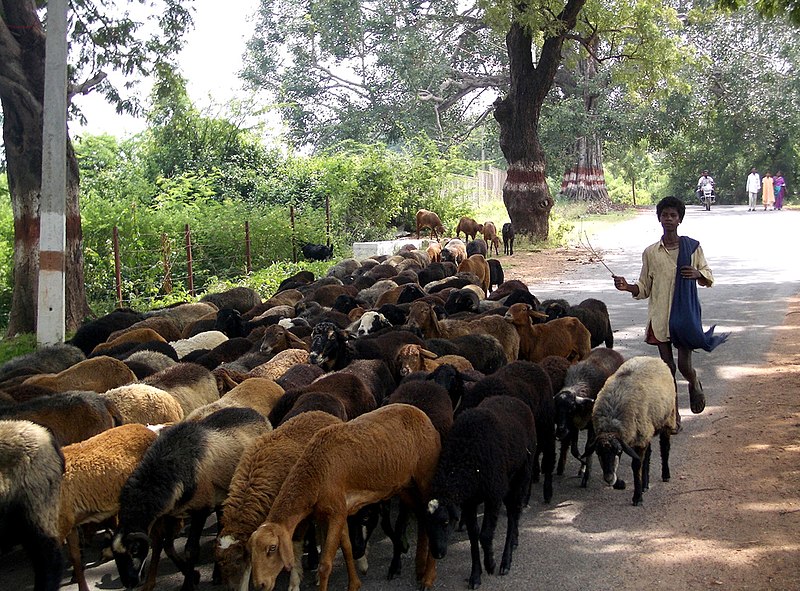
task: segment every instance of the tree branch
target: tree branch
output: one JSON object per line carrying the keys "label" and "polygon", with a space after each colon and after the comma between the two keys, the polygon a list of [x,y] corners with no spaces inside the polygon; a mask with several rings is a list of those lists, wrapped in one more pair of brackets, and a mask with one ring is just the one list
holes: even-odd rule
{"label": "tree branch", "polygon": [[107,78],[107,74],[101,70],[99,71],[92,77],[79,84],[69,84],[67,99],[69,103],[74,96],[79,94],[84,95],[88,94],[104,80]]}

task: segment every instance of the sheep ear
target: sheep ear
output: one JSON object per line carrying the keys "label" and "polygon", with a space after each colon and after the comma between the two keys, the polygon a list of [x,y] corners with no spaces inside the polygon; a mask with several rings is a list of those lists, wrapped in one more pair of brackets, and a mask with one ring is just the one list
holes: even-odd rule
{"label": "sheep ear", "polygon": [[542,320],[547,318],[548,316],[545,314],[536,310],[534,310],[530,305],[529,308],[529,316],[531,319],[535,319]]}
{"label": "sheep ear", "polygon": [[284,569],[288,571],[292,570],[294,563],[294,551],[291,536],[289,536],[287,531],[284,530],[279,532],[278,539],[280,557],[283,563]]}
{"label": "sheep ear", "polygon": [[636,461],[640,462],[641,461],[640,457],[632,447],[628,444],[624,442],[620,442],[622,447],[623,451]]}
{"label": "sheep ear", "polygon": [[575,398],[577,408],[581,414],[589,414],[593,411],[594,399],[588,398],[579,396]]}
{"label": "sheep ear", "polygon": [[425,349],[424,349],[420,349],[420,354],[424,357],[430,359],[435,359],[439,357],[433,352]]}

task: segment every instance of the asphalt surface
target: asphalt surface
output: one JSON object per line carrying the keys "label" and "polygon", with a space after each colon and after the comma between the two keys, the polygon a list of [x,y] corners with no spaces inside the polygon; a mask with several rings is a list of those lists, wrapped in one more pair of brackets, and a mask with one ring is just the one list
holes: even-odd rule
{"label": "asphalt surface", "polygon": [[[717,330],[732,333],[727,343],[711,353],[695,353],[695,365],[703,381],[707,402],[706,414],[694,415],[689,412],[685,381],[679,380],[680,404],[684,430],[673,442],[671,461],[673,475],[679,474],[683,463],[691,461],[683,441],[702,436],[711,426],[706,415],[723,402],[726,381],[735,380],[743,369],[761,364],[774,332],[781,325],[789,296],[800,292],[800,267],[796,255],[800,241],[800,211],[748,212],[746,206],[718,206],[707,212],[691,205],[678,233],[699,239],[715,276],[714,288],[700,288],[704,327],[717,323]],[[604,486],[597,463],[588,489],[579,489],[578,462],[571,458],[564,476],[555,478],[553,503],[546,505],[541,502],[541,489],[535,488],[531,506],[521,516],[519,547],[508,576],[483,575],[482,589],[499,590],[541,589],[565,591],[635,588],[628,583],[620,585],[620,569],[636,558],[640,542],[659,535],[659,524],[650,522],[647,507],[676,502],[669,485],[654,478],[643,507],[630,507],[631,490],[617,491]],[[600,263],[582,266],[557,280],[529,286],[539,298],[562,297],[574,304],[589,296],[606,301],[615,333],[615,348],[627,358],[637,354],[656,355],[655,348],[643,343],[647,304],[615,290],[609,273]],[[642,250],[661,236],[654,209],[589,238],[611,269],[632,281],[638,277]],[[402,576],[391,581],[385,580],[391,549],[388,540],[376,532],[370,548],[370,572],[362,578],[362,590],[414,590],[413,535],[411,552],[404,557]],[[446,558],[438,562],[438,577],[433,589],[452,590],[466,589],[470,563],[467,533],[454,533]],[[30,567],[20,551],[0,557],[0,590],[33,589]],[[90,589],[122,589],[113,561],[87,568]],[[220,589],[210,583],[214,527],[210,523],[203,544],[200,590]],[[162,557],[157,589],[180,589],[182,578],[166,557]],[[329,589],[347,589],[346,574],[338,554]],[[494,541],[498,564],[506,529],[502,518]],[[669,580],[640,581],[642,587],[669,588]],[[306,573],[302,590],[315,590],[314,573]],[[621,477],[630,480],[628,460],[622,460]],[[63,590],[78,590],[65,576]],[[94,547],[86,553],[89,560],[97,559]],[[281,577],[276,588],[285,589],[288,581]],[[652,460],[657,467],[657,449]]]}

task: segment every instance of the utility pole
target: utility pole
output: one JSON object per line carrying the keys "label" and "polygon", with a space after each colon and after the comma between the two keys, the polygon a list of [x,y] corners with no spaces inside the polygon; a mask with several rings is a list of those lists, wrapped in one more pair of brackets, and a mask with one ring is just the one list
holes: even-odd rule
{"label": "utility pole", "polygon": [[42,191],[40,203],[39,270],[37,316],[37,341],[40,345],[64,342],[65,332],[65,319],[66,181],[67,40],[66,36],[67,20],[67,0],[48,0],[47,15],[43,126]]}

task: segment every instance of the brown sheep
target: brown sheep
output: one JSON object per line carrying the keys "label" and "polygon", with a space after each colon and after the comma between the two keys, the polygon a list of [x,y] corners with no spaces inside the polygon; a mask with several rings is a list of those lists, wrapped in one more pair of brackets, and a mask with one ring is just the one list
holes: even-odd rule
{"label": "brown sheep", "polygon": [[440,219],[436,213],[421,208],[416,214],[416,233],[418,240],[420,237],[420,231],[425,228],[430,228],[433,239],[438,239],[438,235],[444,235],[445,231],[444,227]]}
{"label": "brown sheep", "polygon": [[431,241],[427,247],[426,251],[431,262],[441,262],[441,258],[442,248],[441,244],[437,241]]}
{"label": "brown sheep", "polygon": [[[321,411],[309,411],[290,420],[274,430],[259,437],[245,450],[231,480],[229,494],[224,503],[215,555],[223,581],[231,589],[240,589],[249,582],[249,560],[245,547],[250,537],[259,525],[265,521],[284,480],[314,433],[327,426],[341,422],[338,418]],[[291,569],[290,588],[298,590],[303,570],[298,563],[302,555],[302,535],[294,537],[296,562]]]}
{"label": "brown sheep", "polygon": [[268,356],[273,356],[288,349],[295,349],[310,350],[310,345],[282,326],[277,324],[267,326],[259,348],[260,352]]}
{"label": "brown sheep", "polygon": [[82,442],[66,446],[62,449],[65,460],[65,469],[61,489],[58,528],[60,540],[67,540],[68,549],[79,591],[89,591],[85,577],[77,527],[87,523],[98,523],[116,516],[119,510],[119,498],[122,487],[157,436],[155,432],[140,424],[131,424],[112,428]]}
{"label": "brown sheep", "polygon": [[482,233],[489,249],[487,254],[491,255],[491,250],[494,246],[496,256],[499,256],[499,247],[500,241],[497,233],[497,229],[494,223],[490,221],[486,221],[483,225]]}
{"label": "brown sheep", "polygon": [[556,319],[544,324],[533,324],[532,319],[540,320],[546,315],[534,310],[529,304],[517,303],[511,306],[504,316],[505,320],[514,326],[519,334],[520,340],[519,359],[538,362],[550,355],[557,355],[565,358],[573,363],[586,358],[591,350],[591,336],[588,330],[577,318],[569,317]]}
{"label": "brown sheep", "polygon": [[96,355],[125,343],[142,343],[155,341],[162,342],[168,342],[157,332],[151,328],[144,327],[126,331],[113,339],[109,338],[106,342],[98,344],[92,351],[90,355]]}
{"label": "brown sheep", "polygon": [[113,388],[134,382],[138,379],[133,372],[123,361],[107,356],[98,356],[80,362],[56,374],[42,374],[31,376],[24,381],[22,385],[32,385],[47,388],[54,392],[64,392],[72,390],[91,391],[101,393]]}
{"label": "brown sheep", "polygon": [[431,304],[418,300],[411,303],[407,324],[413,328],[419,329],[426,339],[437,338],[444,338],[449,339],[470,334],[481,333],[493,336],[499,341],[509,363],[517,359],[520,351],[520,335],[500,315],[491,315],[477,318],[470,322],[459,320],[439,320]]}
{"label": "brown sheep", "polygon": [[184,419],[184,411],[177,399],[168,392],[145,384],[135,383],[111,389],[99,395],[100,397],[113,403],[126,424],[136,423],[144,425],[168,423],[173,423]]}
{"label": "brown sheep", "polygon": [[458,268],[458,272],[467,272],[475,274],[479,279],[481,288],[483,289],[483,298],[488,294],[490,286],[490,271],[488,263],[482,255],[478,254],[474,254],[459,264]]}
{"label": "brown sheep", "polygon": [[[441,447],[440,437],[428,416],[421,409],[405,404],[389,404],[350,421],[325,427],[315,434],[288,475],[275,500],[266,521],[253,534],[248,542],[252,563],[252,582],[257,589],[273,589],[277,575],[285,568],[290,570],[295,563],[292,535],[299,524],[311,514],[327,521],[327,534],[320,557],[319,574],[319,591],[327,591],[335,553],[340,545],[345,558],[351,591],[360,587],[345,519],[366,505],[387,499],[404,490],[417,504],[416,511],[421,515],[424,510],[424,502],[437,465]],[[418,527],[416,570],[423,588],[430,589],[435,579],[435,562],[430,555],[425,527]],[[381,453],[364,453],[371,449]]]}
{"label": "brown sheep", "polygon": [[477,223],[474,219],[464,216],[466,217],[461,217],[456,228],[456,238],[459,238],[460,232],[464,232],[466,237],[474,240],[478,232],[483,232],[483,225]]}
{"label": "brown sheep", "polygon": [[284,389],[272,380],[265,378],[248,378],[215,401],[207,404],[196,409],[186,417],[186,420],[200,420],[223,408],[230,407],[244,407],[252,409],[267,417],[277,401],[284,393]]}
{"label": "brown sheep", "polygon": [[300,349],[288,349],[277,354],[270,360],[254,368],[249,372],[248,377],[261,377],[276,380],[282,376],[291,366],[303,363],[309,363],[310,356],[308,351]]}
{"label": "brown sheep", "polygon": [[423,371],[430,372],[441,365],[450,364],[460,371],[474,370],[474,368],[468,360],[459,355],[446,355],[439,357],[434,353],[418,345],[410,344],[401,347],[397,355],[397,359],[396,363],[401,376],[405,376],[415,371]]}
{"label": "brown sheep", "polygon": [[192,324],[205,316],[214,317],[219,310],[216,305],[209,303],[199,303],[184,303],[176,306],[155,310],[147,313],[147,317],[165,317],[175,322],[182,334]]}
{"label": "brown sheep", "polygon": [[179,363],[144,379],[143,383],[147,384],[166,391],[176,398],[184,411],[184,416],[188,415],[197,408],[219,399],[219,392],[216,377],[205,367],[192,363]]}
{"label": "brown sheep", "polygon": [[110,334],[107,341],[111,341],[130,331],[142,328],[149,328],[153,330],[163,337],[167,342],[177,340],[181,338],[181,332],[174,321],[165,317],[150,317],[136,323],[125,329],[118,330]]}

